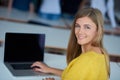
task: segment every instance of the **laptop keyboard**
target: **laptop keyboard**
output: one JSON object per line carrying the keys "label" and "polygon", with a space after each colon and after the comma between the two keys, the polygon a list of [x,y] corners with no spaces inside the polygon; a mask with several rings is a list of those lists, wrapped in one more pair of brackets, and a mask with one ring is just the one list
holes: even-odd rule
{"label": "laptop keyboard", "polygon": [[11,64],[14,70],[15,69],[20,69],[18,70],[27,69],[32,69],[30,66],[33,64]]}

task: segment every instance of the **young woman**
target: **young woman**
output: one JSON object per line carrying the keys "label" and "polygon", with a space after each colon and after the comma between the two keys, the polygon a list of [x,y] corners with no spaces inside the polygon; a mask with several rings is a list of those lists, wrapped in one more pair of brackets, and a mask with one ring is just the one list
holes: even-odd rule
{"label": "young woman", "polygon": [[[83,9],[77,13],[74,20],[70,38],[67,51],[67,61],[68,65],[64,70],[60,70],[58,69],[52,68],[40,62],[35,62],[31,67],[37,66],[41,68],[36,68],[33,70],[37,71],[41,71],[45,73],[53,73],[53,74],[61,76],[61,79],[64,80],[109,80],[110,72],[109,58],[107,53],[103,46],[102,42],[103,38],[103,29],[104,21],[101,13],[98,9],[92,8],[85,8]],[[46,80],[54,80],[54,78],[46,78]]]}

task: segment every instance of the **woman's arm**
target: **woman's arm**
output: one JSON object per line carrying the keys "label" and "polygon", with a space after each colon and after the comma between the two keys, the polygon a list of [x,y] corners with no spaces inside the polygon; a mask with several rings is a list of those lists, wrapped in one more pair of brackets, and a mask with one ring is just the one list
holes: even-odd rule
{"label": "woman's arm", "polygon": [[63,70],[55,68],[50,67],[47,65],[41,62],[37,62],[33,63],[31,67],[32,67],[34,71],[46,73],[50,73],[58,76],[62,76],[61,75],[63,71]]}
{"label": "woman's arm", "polygon": [[50,71],[50,73],[54,74],[61,77],[61,75],[63,71],[62,69],[53,68],[51,67],[49,71]]}

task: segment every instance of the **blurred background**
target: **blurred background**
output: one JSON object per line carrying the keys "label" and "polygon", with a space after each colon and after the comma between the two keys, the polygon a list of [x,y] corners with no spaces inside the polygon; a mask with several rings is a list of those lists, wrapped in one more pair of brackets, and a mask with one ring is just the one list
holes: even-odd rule
{"label": "blurred background", "polygon": [[[65,28],[70,28],[76,12],[81,9],[85,7],[94,7],[100,9],[103,14],[104,18],[105,24],[109,26],[105,26],[105,29],[116,30],[116,28],[120,30],[119,28],[120,24],[120,9],[119,5],[120,1],[118,0],[99,0],[101,1],[95,0],[51,0],[53,1],[47,0],[0,0],[0,16],[3,18],[5,18],[1,16],[4,16],[8,18],[12,16],[14,17],[14,16],[19,14],[20,16],[20,13],[24,13],[24,15],[21,14],[21,18],[17,18],[17,20],[21,20],[22,16],[28,17],[27,20],[27,21],[28,23],[37,24],[43,25],[54,26]],[[25,21],[26,19],[23,18],[22,21]],[[7,15],[7,16],[5,15],[6,13]],[[109,31],[108,32],[109,34]]]}

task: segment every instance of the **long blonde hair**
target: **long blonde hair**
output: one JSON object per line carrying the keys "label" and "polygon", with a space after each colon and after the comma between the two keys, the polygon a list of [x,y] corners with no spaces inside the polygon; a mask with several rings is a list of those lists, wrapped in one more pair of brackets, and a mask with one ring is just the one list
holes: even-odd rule
{"label": "long blonde hair", "polygon": [[93,46],[100,47],[105,57],[107,67],[108,75],[110,75],[110,70],[109,57],[107,53],[107,52],[103,46],[102,42],[103,40],[104,31],[103,28],[104,24],[104,20],[102,14],[98,9],[94,8],[85,8],[83,9],[79,11],[78,11],[73,22],[72,29],[71,28],[71,33],[68,45],[67,54],[67,63],[69,64],[74,58],[78,57],[81,53],[82,52],[81,47],[77,42],[77,39],[75,35],[75,23],[78,18],[86,17],[86,16],[88,17],[96,24],[98,33],[96,38],[94,40],[92,44]]}

